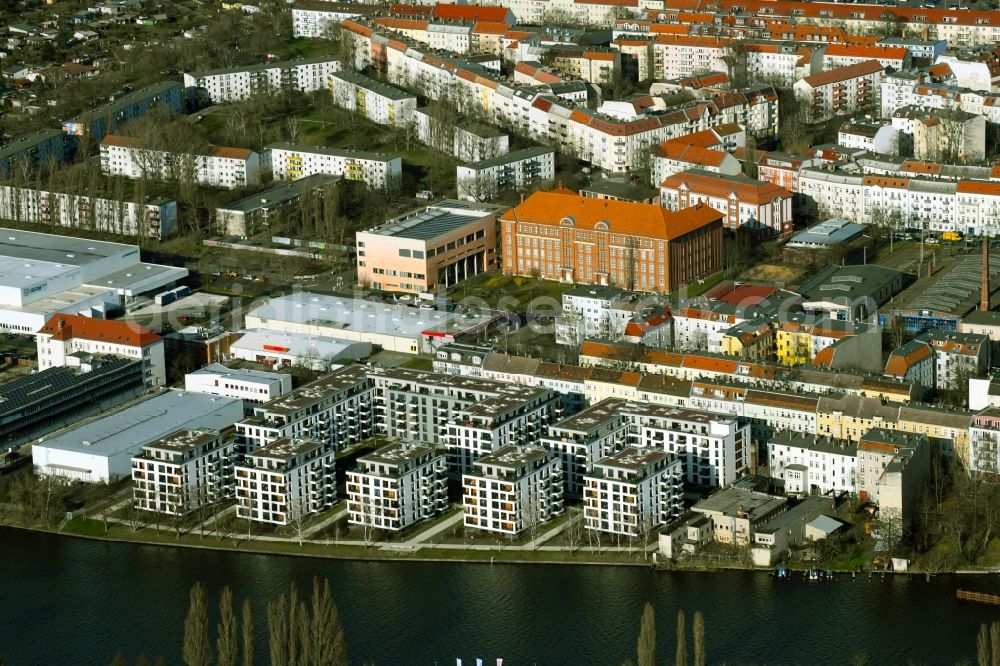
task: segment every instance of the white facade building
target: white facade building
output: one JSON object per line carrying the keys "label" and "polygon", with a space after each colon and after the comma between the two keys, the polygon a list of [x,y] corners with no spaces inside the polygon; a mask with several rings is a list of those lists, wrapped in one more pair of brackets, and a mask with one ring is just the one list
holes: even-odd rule
{"label": "white facade building", "polygon": [[278,92],[299,92],[308,93],[329,89],[331,75],[341,69],[340,61],[332,55],[312,58],[190,73],[184,73],[184,86],[188,88],[196,87],[204,89],[212,102],[226,102],[243,100],[255,94]]}
{"label": "white facade building", "polygon": [[261,160],[259,154],[249,149],[214,147],[206,154],[179,153],[161,150],[150,150],[139,148],[136,140],[130,137],[109,134],[100,142],[100,155],[102,171],[105,175],[126,177],[132,179],[146,178],[169,181],[188,180],[204,185],[229,189],[236,189],[261,183]]}
{"label": "white facade building", "polygon": [[184,516],[195,510],[231,496],[233,488],[233,460],[237,451],[233,430],[228,428],[221,431],[205,429],[178,431],[142,447],[142,452],[132,459],[133,500],[135,508],[145,511],[173,516]]}
{"label": "white facade building", "polygon": [[563,485],[561,465],[557,458],[544,449],[520,446],[506,446],[476,461],[473,469],[462,476],[464,527],[511,536],[534,530],[563,511]]}
{"label": "white facade building", "polygon": [[682,497],[683,468],[680,460],[661,451],[630,447],[598,462],[592,471],[584,477],[584,519],[586,529],[631,537],[641,537],[650,533],[659,526],[669,522],[680,514],[683,508]]}
{"label": "white facade building", "polygon": [[282,374],[245,369],[231,369],[221,364],[213,363],[185,376],[185,390],[194,392],[242,399],[247,403],[265,403],[292,392],[292,375]]}
{"label": "white facade building", "polygon": [[509,190],[527,190],[535,184],[553,180],[555,176],[555,151],[544,147],[533,147],[470,164],[457,166],[456,175],[458,198],[471,201],[488,201]]}
{"label": "white facade building", "polygon": [[53,317],[36,333],[36,343],[38,355],[38,366],[40,370],[67,365],[67,357],[78,352],[93,354],[111,354],[137,359],[143,362],[146,385],[152,387],[166,385],[166,371],[163,339],[154,332],[140,325],[76,315],[61,314]]}
{"label": "white facade building", "polygon": [[607,457],[622,450],[626,445],[626,420],[620,411],[625,401],[609,398],[592,405],[573,415],[549,426],[547,436],[541,439],[540,445],[552,452],[561,460],[566,496],[579,497],[583,494],[584,477],[592,471],[595,464]]}
{"label": "white facade building", "polygon": [[351,71],[343,71],[331,75],[331,88],[334,104],[342,108],[359,113],[373,122],[394,127],[407,127],[414,123],[417,100],[415,96],[403,90]]}
{"label": "white facade building", "polygon": [[335,451],[313,440],[279,439],[247,455],[244,461],[234,466],[237,517],[267,524],[301,526],[308,515],[320,512],[332,505],[336,498]]}
{"label": "white facade building", "polygon": [[820,494],[846,492],[853,495],[857,492],[856,479],[857,443],[849,440],[834,440],[812,434],[796,433],[785,431],[770,439],[767,445],[769,474],[772,478],[784,481],[785,493],[810,494],[816,492]]}
{"label": "white facade building", "polygon": [[386,154],[345,149],[329,149],[318,146],[310,146],[298,144],[278,143],[266,147],[275,180],[294,180],[320,173],[340,176],[346,180],[365,182],[371,188],[386,191],[396,191],[402,182],[402,163],[400,157]]}
{"label": "white facade building", "polygon": [[447,487],[447,470],[444,456],[427,446],[398,442],[383,447],[372,453],[358,458],[356,468],[347,472],[347,503],[350,523],[364,527],[399,532],[424,519],[433,517],[446,509],[448,504]]}

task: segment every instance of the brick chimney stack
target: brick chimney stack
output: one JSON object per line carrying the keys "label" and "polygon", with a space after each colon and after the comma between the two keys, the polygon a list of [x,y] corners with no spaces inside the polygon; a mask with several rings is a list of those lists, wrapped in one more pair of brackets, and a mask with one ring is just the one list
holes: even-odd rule
{"label": "brick chimney stack", "polygon": [[984,235],[982,239],[982,266],[980,310],[985,312],[990,310],[990,294],[989,271],[989,237]]}

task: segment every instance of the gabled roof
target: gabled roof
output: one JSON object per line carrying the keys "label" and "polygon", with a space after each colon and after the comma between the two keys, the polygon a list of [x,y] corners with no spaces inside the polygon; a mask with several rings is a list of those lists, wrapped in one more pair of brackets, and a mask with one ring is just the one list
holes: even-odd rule
{"label": "gabled roof", "polygon": [[725,176],[696,169],[674,174],[666,178],[661,185],[662,188],[674,190],[686,189],[692,192],[720,198],[729,198],[732,193],[741,201],[759,205],[769,203],[777,199],[791,199],[791,193],[784,188],[767,182],[750,179],[744,176]]}
{"label": "gabled roof", "polygon": [[830,70],[806,77],[801,80],[812,88],[836,83],[846,81],[880,72],[884,72],[884,67],[876,60],[868,60],[863,62]]}
{"label": "gabled roof", "polygon": [[151,330],[138,324],[65,314],[58,314],[52,316],[37,334],[50,336],[54,340],[65,341],[76,339],[83,339],[137,347],[144,347],[161,340],[160,336]]}

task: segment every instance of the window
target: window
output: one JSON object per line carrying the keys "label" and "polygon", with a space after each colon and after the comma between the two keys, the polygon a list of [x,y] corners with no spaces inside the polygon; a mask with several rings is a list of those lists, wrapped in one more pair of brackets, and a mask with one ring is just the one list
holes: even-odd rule
{"label": "window", "polygon": [[399,249],[399,256],[402,257],[411,257],[411,251],[408,249]]}
{"label": "window", "polygon": [[424,252],[420,250],[414,250],[412,254],[413,258],[419,259],[423,259],[424,257]]}

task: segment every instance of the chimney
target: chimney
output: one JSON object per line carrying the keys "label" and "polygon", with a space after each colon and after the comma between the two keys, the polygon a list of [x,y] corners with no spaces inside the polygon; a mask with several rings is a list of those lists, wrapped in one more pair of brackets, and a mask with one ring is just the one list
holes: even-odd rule
{"label": "chimney", "polygon": [[980,310],[985,312],[990,310],[990,295],[989,272],[989,238],[985,233],[982,237],[982,267],[981,290]]}
{"label": "chimney", "polygon": [[64,329],[65,323],[65,319],[64,318],[60,318],[57,323],[57,327],[58,331],[63,331]]}

